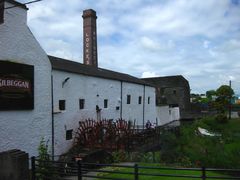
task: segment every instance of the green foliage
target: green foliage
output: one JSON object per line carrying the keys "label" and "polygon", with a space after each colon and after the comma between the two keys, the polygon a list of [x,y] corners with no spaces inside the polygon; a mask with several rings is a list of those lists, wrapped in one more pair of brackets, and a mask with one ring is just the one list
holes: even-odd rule
{"label": "green foliage", "polygon": [[[182,152],[184,157],[188,157],[191,162],[194,166],[202,166],[220,168],[240,168],[240,144],[239,140],[238,140],[240,136],[239,132],[240,124],[240,119],[232,120],[225,124],[221,123],[213,117],[209,117],[198,121],[197,121],[190,125],[181,128],[181,135],[179,138],[179,142],[182,146]],[[213,132],[222,134],[220,136],[213,137],[209,136],[202,136],[197,133],[197,127],[201,127]],[[222,118],[227,119],[223,116]]]}
{"label": "green foliage", "polygon": [[212,100],[212,97],[215,96],[216,96],[216,91],[214,90],[208,90],[210,91],[206,91],[206,97],[210,100]]}
{"label": "green foliage", "polygon": [[112,153],[113,161],[116,163],[123,162],[127,160],[128,159],[128,155],[125,151],[119,150],[121,151],[116,151]]}
{"label": "green foliage", "polygon": [[50,156],[48,152],[48,146],[46,142],[45,143],[44,138],[42,138],[39,145],[38,150],[38,164],[36,170],[36,175],[38,180],[52,180],[57,177],[56,174],[55,170],[53,166],[53,165],[50,160]]}
{"label": "green foliage", "polygon": [[[240,119],[236,119],[228,120],[225,115],[214,117],[208,117],[195,121],[192,123],[182,124],[180,129],[180,133],[176,134],[172,132],[164,131],[161,134],[161,147],[158,151],[154,152],[145,152],[147,153],[136,152],[128,154],[123,152],[115,152],[114,156],[115,162],[129,161],[149,163],[154,162],[161,164],[166,164],[177,165],[183,167],[201,167],[203,166],[215,168],[240,168],[240,140],[239,142],[240,134],[239,130],[240,128]],[[213,137],[211,136],[201,135],[198,131],[198,127],[204,128],[213,133],[222,135]],[[229,123],[222,123],[226,121],[226,119]]]}
{"label": "green foliage", "polygon": [[227,123],[228,121],[228,119],[226,115],[224,114],[218,114],[218,116],[217,114],[215,118],[216,122],[221,123]]}
{"label": "green foliage", "polygon": [[215,107],[218,111],[220,113],[225,113],[226,110],[230,103],[231,98],[234,93],[233,89],[230,86],[224,85],[220,86],[216,91],[216,93],[218,97],[215,102]]}
{"label": "green foliage", "polygon": [[226,97],[226,98],[230,98],[234,93],[233,89],[229,86],[227,85],[223,85],[219,87],[216,91],[217,96]]}
{"label": "green foliage", "polygon": [[207,104],[205,103],[208,103],[210,100],[207,98],[201,98],[199,101],[199,102]]}
{"label": "green foliage", "polygon": [[173,133],[165,131],[166,132],[163,132],[160,139],[161,139],[161,161],[165,162],[166,163],[177,163],[178,161],[178,157],[180,157],[182,153],[181,152],[179,141],[177,140],[177,136]]}
{"label": "green foliage", "polygon": [[49,161],[50,160],[48,152],[48,146],[46,142],[45,144],[44,138],[42,138],[39,145],[38,149],[38,153],[39,155],[38,156],[39,160],[44,161]]}
{"label": "green foliage", "polygon": [[152,163],[157,162],[159,163],[161,159],[160,160],[161,155],[160,157],[160,152],[145,152],[147,153],[142,153],[140,160],[140,162],[148,163]]}

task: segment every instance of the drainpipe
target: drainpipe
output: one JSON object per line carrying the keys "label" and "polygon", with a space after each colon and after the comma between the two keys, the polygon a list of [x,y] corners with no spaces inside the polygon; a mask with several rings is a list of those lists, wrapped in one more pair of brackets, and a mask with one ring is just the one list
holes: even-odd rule
{"label": "drainpipe", "polygon": [[53,94],[53,75],[51,75],[51,94],[52,108],[52,160],[54,160],[54,109]]}
{"label": "drainpipe", "polygon": [[143,93],[143,130],[145,127],[145,86],[144,84]]}
{"label": "drainpipe", "polygon": [[123,114],[122,107],[122,103],[123,89],[123,82],[121,80],[121,88],[120,97],[121,101],[120,108],[120,119],[122,119],[122,112]]}

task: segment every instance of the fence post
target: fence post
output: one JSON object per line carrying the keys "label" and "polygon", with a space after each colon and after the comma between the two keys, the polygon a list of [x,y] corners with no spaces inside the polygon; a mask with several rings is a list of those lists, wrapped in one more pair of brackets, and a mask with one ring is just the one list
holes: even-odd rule
{"label": "fence post", "polygon": [[36,178],[35,164],[35,157],[33,157],[35,156],[31,157],[31,171],[32,179],[30,180],[35,180]]}
{"label": "fence post", "polygon": [[80,160],[77,161],[78,169],[78,180],[82,180],[82,161]]}
{"label": "fence post", "polygon": [[204,167],[202,167],[202,180],[206,180],[206,168]]}
{"label": "fence post", "polygon": [[138,180],[138,164],[134,164],[134,180]]}

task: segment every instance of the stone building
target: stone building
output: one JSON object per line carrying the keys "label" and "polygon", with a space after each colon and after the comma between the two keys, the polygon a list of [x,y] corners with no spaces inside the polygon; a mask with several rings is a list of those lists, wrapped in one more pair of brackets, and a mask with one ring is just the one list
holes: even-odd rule
{"label": "stone building", "polygon": [[[42,138],[44,138],[50,148],[52,155],[59,155],[67,151],[72,145],[75,131],[78,127],[78,122],[88,118],[92,118],[97,120],[105,118],[114,120],[121,118],[126,120],[135,121],[137,125],[144,127],[146,121],[149,120],[159,125],[178,119],[178,109],[166,107],[162,108],[156,107],[155,100],[155,87],[147,82],[127,74],[116,72],[98,67],[97,49],[96,12],[90,9],[83,12],[84,36],[83,40],[84,46],[83,52],[84,56],[83,63],[75,62],[60,58],[47,55],[33,35],[27,25],[27,6],[13,0],[1,0],[0,3],[0,152],[11,149],[20,149],[32,155],[37,155],[37,148]],[[170,116],[168,113],[170,109],[173,113]]]}
{"label": "stone building", "polygon": [[185,117],[187,112],[189,112],[190,108],[190,89],[188,81],[181,75],[178,75],[174,76],[159,77],[147,78],[143,78],[144,81],[154,84],[156,88],[156,105],[160,106],[161,105],[167,104],[170,106],[174,107],[178,107],[180,108],[180,112],[181,118]]}

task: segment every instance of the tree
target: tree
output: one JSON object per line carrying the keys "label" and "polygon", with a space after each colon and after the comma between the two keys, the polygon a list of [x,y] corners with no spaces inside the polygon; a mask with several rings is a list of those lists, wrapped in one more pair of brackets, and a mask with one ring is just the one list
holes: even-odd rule
{"label": "tree", "polygon": [[231,98],[233,96],[234,92],[232,88],[230,86],[226,85],[223,85],[219,87],[216,91],[217,96],[220,97],[220,96],[226,98]]}
{"label": "tree", "polygon": [[206,97],[211,101],[212,100],[212,96],[216,96],[216,91],[214,90],[208,90],[210,91],[206,91]]}
{"label": "tree", "polygon": [[231,97],[233,96],[234,92],[232,88],[230,86],[226,85],[223,85],[219,87],[216,91],[217,98],[215,104],[217,109],[219,113],[223,113],[224,114],[226,110],[226,109],[230,104]]}

